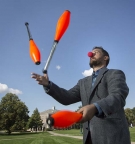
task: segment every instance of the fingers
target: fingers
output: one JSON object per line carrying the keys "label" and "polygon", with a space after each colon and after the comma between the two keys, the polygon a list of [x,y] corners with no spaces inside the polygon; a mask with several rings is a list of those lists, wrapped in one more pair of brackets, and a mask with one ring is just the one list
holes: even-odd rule
{"label": "fingers", "polygon": [[83,107],[81,108],[77,111],[77,113],[81,113],[82,114],[82,118],[79,122],[79,123],[83,123],[85,120],[85,113],[87,112],[85,112]]}
{"label": "fingers", "polygon": [[83,108],[81,108],[76,112],[79,113],[83,113]]}
{"label": "fingers", "polygon": [[39,75],[35,73],[31,73],[31,78],[34,78],[37,82],[38,80],[38,84],[41,84],[42,82],[42,76]]}
{"label": "fingers", "polygon": [[81,113],[82,113],[82,118],[79,122],[83,123],[87,121],[92,119],[96,112],[96,110],[94,109],[96,109],[94,105],[92,103],[91,105],[87,105],[83,107],[76,112]]}
{"label": "fingers", "polygon": [[31,77],[37,80],[41,80],[42,78],[42,76],[38,74],[34,73],[31,73]]}
{"label": "fingers", "polygon": [[86,111],[81,112],[82,114],[82,119],[78,122],[83,123],[87,121],[87,118]]}
{"label": "fingers", "polygon": [[83,123],[89,120],[88,115],[87,117],[87,112],[85,110],[83,113],[82,120],[81,118],[80,122]]}
{"label": "fingers", "polygon": [[[35,73],[31,73],[31,77],[35,79],[39,79],[43,76],[39,76],[41,75]],[[44,78],[45,76],[48,80],[48,75],[46,74],[44,74]]]}
{"label": "fingers", "polygon": [[31,74],[31,78],[35,79],[38,83],[38,84],[46,86],[48,85],[49,81],[47,74],[44,74],[44,76],[38,75],[40,74],[32,73]]}
{"label": "fingers", "polygon": [[38,74],[34,73],[31,73],[31,77],[35,79],[37,78]]}

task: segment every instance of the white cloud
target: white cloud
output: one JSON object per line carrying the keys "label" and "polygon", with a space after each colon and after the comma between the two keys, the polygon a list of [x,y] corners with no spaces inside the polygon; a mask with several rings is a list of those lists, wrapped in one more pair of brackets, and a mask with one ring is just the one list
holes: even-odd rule
{"label": "white cloud", "polygon": [[7,90],[11,93],[16,94],[22,94],[22,91],[21,91],[17,89],[10,88]]}
{"label": "white cloud", "polygon": [[7,88],[9,87],[5,84],[0,83],[0,93],[6,92],[9,93],[18,94],[16,95],[21,94],[22,94],[22,91],[18,90],[19,89]]}
{"label": "white cloud", "polygon": [[93,69],[91,68],[88,70],[84,70],[84,72],[82,72],[82,73],[84,77],[92,75],[93,71]]}
{"label": "white cloud", "polygon": [[4,92],[8,90],[8,86],[5,84],[1,84],[0,82],[0,93]]}
{"label": "white cloud", "polygon": [[58,69],[60,69],[62,68],[58,65],[57,64],[56,69],[60,70]]}

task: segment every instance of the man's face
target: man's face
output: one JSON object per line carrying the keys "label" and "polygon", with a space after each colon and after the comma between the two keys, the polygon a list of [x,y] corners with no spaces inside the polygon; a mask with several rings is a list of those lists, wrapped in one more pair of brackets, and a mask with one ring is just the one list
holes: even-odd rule
{"label": "man's face", "polygon": [[90,58],[90,67],[93,68],[93,66],[102,66],[104,60],[104,56],[101,50],[99,49],[96,49],[92,50],[93,55],[94,54],[92,58]]}

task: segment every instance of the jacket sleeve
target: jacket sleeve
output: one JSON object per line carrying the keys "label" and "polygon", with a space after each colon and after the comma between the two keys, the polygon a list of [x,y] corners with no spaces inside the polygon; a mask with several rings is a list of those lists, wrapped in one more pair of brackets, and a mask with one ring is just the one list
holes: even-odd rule
{"label": "jacket sleeve", "polygon": [[80,101],[81,100],[80,95],[80,88],[79,81],[74,87],[69,90],[68,90],[61,88],[52,82],[51,81],[51,85],[49,91],[48,90],[47,92],[45,87],[43,87],[46,93],[54,98],[55,100],[64,105],[67,105],[75,103]]}
{"label": "jacket sleeve", "polygon": [[120,70],[117,70],[110,72],[107,78],[107,84],[108,94],[109,92],[108,96],[104,98],[97,102],[97,103],[101,108],[103,112],[106,115],[104,116],[108,116],[115,113],[121,109],[125,106],[125,101],[127,96],[129,92],[129,89],[126,83],[126,81],[125,74]]}

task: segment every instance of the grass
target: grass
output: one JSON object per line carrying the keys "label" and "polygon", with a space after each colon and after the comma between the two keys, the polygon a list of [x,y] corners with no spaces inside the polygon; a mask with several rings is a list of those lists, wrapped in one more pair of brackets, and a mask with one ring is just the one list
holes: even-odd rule
{"label": "grass", "polygon": [[13,134],[9,135],[3,134],[5,135],[1,134],[0,137],[0,144],[82,144],[82,140],[78,139],[71,138],[67,137],[51,136],[48,132],[43,132],[41,133],[35,133],[23,134],[25,133],[19,134]]}
{"label": "grass", "polygon": [[130,129],[130,133],[131,141],[134,142],[135,142],[135,127],[131,128]]}
{"label": "grass", "polygon": [[76,136],[82,136],[82,134],[78,128],[78,130],[76,129],[73,129],[69,130],[58,130],[52,131],[60,134],[66,134]]}
{"label": "grass", "polygon": [[[17,133],[9,135],[5,134],[0,134],[0,144],[82,144],[82,140],[78,139],[77,139],[66,137],[53,136],[51,135],[47,132],[43,132],[39,133]],[[77,136],[82,136],[82,135],[79,130],[71,129],[73,130],[56,130],[52,132],[54,132],[62,134],[65,134]],[[133,142],[135,142],[135,126],[134,128],[130,128],[130,133],[132,143]]]}
{"label": "grass", "polygon": [[[53,131],[60,134],[67,134],[77,136],[81,136],[82,134],[81,135],[80,130],[70,129],[72,130],[59,130]],[[130,132],[131,141],[134,142],[135,142],[135,127],[131,128],[129,128]]]}

